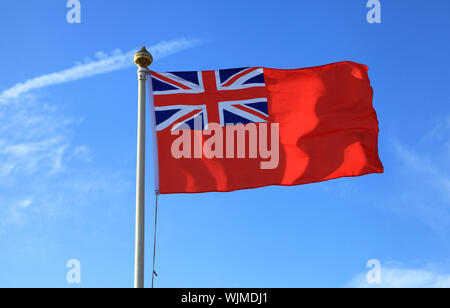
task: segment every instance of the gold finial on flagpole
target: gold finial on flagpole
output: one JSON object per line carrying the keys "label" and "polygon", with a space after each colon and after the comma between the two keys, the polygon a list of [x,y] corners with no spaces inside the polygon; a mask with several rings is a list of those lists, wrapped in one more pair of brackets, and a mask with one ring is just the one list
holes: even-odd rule
{"label": "gold finial on flagpole", "polygon": [[134,61],[137,66],[146,68],[151,65],[153,61],[153,57],[152,56],[147,50],[144,45],[144,47],[134,55]]}

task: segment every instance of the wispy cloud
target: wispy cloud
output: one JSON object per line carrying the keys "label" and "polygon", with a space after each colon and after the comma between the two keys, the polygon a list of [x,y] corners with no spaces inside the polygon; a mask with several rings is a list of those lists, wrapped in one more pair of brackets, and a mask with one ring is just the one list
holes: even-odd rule
{"label": "wispy cloud", "polygon": [[367,281],[367,273],[362,273],[358,275],[349,283],[349,287],[358,288],[450,288],[450,274],[446,273],[441,273],[433,268],[415,269],[391,266],[389,267],[381,267],[381,280],[380,284],[369,284]]}
{"label": "wispy cloud", "polygon": [[42,218],[62,217],[91,201],[89,197],[102,195],[107,196],[121,193],[120,189],[130,188],[133,184],[132,171],[122,168],[118,168],[114,170],[100,170],[93,165],[94,156],[90,147],[84,144],[73,142],[77,127],[84,121],[80,119],[71,118],[65,113],[63,107],[48,105],[42,99],[28,94],[10,100],[11,104],[0,105],[0,236],[6,228],[25,227],[32,223],[42,223]]}
{"label": "wispy cloud", "polygon": [[[92,163],[95,156],[90,147],[84,144],[75,144],[76,127],[82,123],[82,119],[72,117],[65,114],[63,105],[53,105],[46,103],[44,98],[36,96],[29,91],[107,73],[134,66],[133,56],[137,49],[123,53],[119,49],[109,55],[101,51],[97,52],[95,61],[87,59],[66,70],[40,76],[15,85],[3,91],[0,96],[0,235],[6,227],[24,226],[31,222],[40,223],[42,217],[50,218],[72,215],[75,208],[92,203],[95,198],[107,196],[119,196],[124,190],[131,191],[134,183],[133,169],[119,168],[112,170],[100,170]],[[199,44],[198,40],[180,39],[159,43],[148,48],[156,60]]]}
{"label": "wispy cloud", "polygon": [[381,206],[402,216],[412,218],[421,222],[439,233],[450,232],[450,150],[450,117],[439,121],[421,138],[417,138],[418,142],[409,144],[394,137],[390,142],[395,164],[392,164],[391,173],[396,185],[388,188],[389,195]]}
{"label": "wispy cloud", "polygon": [[403,162],[409,169],[411,173],[421,174],[420,179],[426,184],[433,187],[446,199],[450,202],[450,175],[445,167],[445,158],[437,160],[429,158],[419,153],[408,148],[400,143],[396,143],[395,148],[398,155],[402,158]]}
{"label": "wispy cloud", "polygon": [[16,225],[23,226],[26,222],[26,213],[27,209],[31,206],[33,202],[33,198],[26,198],[28,199],[11,201],[9,205],[6,208],[2,208],[2,214],[0,217],[0,227],[3,225]]}
{"label": "wispy cloud", "polygon": [[437,122],[434,126],[434,127],[429,130],[422,139],[421,141],[424,143],[431,141],[445,141],[450,142],[449,138],[450,130],[450,115],[447,115],[445,118]]}
{"label": "wispy cloud", "polygon": [[69,152],[80,157],[89,155],[87,147],[72,145],[70,139],[71,133],[70,126],[80,121],[66,117],[59,109],[43,103],[28,95],[23,98],[13,100],[20,103],[0,106],[0,148],[0,186],[14,183],[18,177],[24,176],[28,177],[40,172],[40,175],[57,173],[63,169],[63,157]]}
{"label": "wispy cloud", "polygon": [[[62,106],[53,106],[46,103],[42,99],[30,94],[25,94],[15,98],[9,99],[10,104],[0,104],[0,233],[7,227],[24,227],[35,218],[53,212],[55,207],[63,208],[68,202],[61,202],[55,198],[62,194],[73,196],[77,190],[73,189],[74,175],[73,168],[78,167],[88,166],[91,155],[89,146],[81,144],[74,144],[73,139],[75,131],[74,127],[82,123],[81,119],[72,118],[65,114]],[[71,180],[62,193],[62,189],[56,189],[56,185],[62,182],[61,178]],[[45,196],[54,198],[50,204],[42,201]],[[78,181],[88,181],[89,176],[76,180]]]}
{"label": "wispy cloud", "polygon": [[[110,56],[102,51],[96,53],[97,60],[82,64],[60,71],[40,76],[15,85],[10,88],[3,91],[0,95],[0,103],[5,103],[8,99],[17,97],[34,89],[37,89],[90,77],[96,75],[108,73],[133,66],[133,56],[138,49],[135,49],[124,53],[119,50],[114,51]],[[198,45],[201,41],[194,39],[178,39],[176,40],[161,42],[150,47],[149,50],[152,54],[155,60],[160,59],[175,53]]]}

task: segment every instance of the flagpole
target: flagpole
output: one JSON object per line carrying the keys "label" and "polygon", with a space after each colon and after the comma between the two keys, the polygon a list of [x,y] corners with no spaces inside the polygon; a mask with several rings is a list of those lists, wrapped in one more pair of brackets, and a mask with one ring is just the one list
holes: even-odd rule
{"label": "flagpole", "polygon": [[137,148],[137,163],[136,186],[136,223],[135,246],[135,264],[134,287],[137,288],[144,288],[144,266],[145,222],[145,125],[146,83],[146,79],[148,70],[147,68],[153,61],[152,55],[144,47],[134,55],[134,63],[138,66],[138,81],[139,85],[138,100],[138,125]]}

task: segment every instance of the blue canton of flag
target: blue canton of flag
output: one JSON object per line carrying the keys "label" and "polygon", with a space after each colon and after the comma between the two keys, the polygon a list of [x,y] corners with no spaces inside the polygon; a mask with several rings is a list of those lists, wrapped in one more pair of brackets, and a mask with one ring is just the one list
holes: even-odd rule
{"label": "blue canton of flag", "polygon": [[224,70],[197,72],[183,72],[161,73],[152,72],[152,84],[155,101],[156,130],[161,131],[169,128],[173,130],[188,128],[193,129],[208,129],[208,123],[220,123],[221,126],[241,124],[268,122],[269,118],[268,100],[266,92],[263,68],[241,68]]}

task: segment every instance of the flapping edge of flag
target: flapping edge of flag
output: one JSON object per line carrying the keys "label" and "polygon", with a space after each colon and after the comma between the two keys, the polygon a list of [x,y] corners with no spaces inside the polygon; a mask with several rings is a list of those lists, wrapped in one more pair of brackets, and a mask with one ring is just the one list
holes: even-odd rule
{"label": "flapping edge of flag", "polygon": [[160,194],[163,195],[184,194],[191,195],[209,193],[226,193],[242,191],[254,189],[258,189],[274,187],[295,187],[304,185],[308,185],[322,183],[330,181],[333,181],[346,178],[357,178],[367,176],[367,175],[384,174],[384,167],[381,167],[381,169],[374,171],[369,171],[356,175],[339,176],[321,180],[313,181],[308,181],[303,183],[289,184],[275,184],[263,185],[247,187],[225,190],[219,190],[221,189],[213,190],[209,190],[190,192],[183,191],[177,192],[176,191],[172,192],[167,192],[161,191]]}

